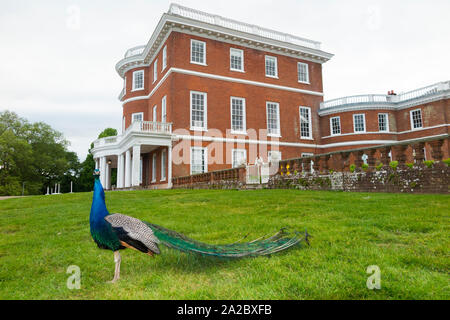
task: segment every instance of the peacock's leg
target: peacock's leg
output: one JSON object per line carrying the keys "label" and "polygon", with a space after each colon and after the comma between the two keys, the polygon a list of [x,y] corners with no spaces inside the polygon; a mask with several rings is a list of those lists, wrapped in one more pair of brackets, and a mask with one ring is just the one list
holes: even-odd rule
{"label": "peacock's leg", "polygon": [[119,251],[115,251],[114,254],[115,270],[115,274],[113,280],[109,282],[111,283],[116,283],[120,278],[120,272],[121,256]]}

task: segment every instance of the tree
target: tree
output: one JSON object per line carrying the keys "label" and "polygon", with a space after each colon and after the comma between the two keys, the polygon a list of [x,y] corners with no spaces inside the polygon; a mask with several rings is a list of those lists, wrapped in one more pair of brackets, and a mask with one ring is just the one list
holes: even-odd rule
{"label": "tree", "polygon": [[[79,191],[92,191],[93,187],[93,180],[92,176],[95,168],[95,161],[91,152],[91,148],[92,150],[94,146],[92,142],[85,160],[81,164],[80,174],[78,184]],[[112,128],[107,128],[99,134],[98,139],[113,136],[117,136],[117,130]],[[116,180],[116,170],[112,170],[111,179],[112,184],[114,184]]]}
{"label": "tree", "polygon": [[62,134],[43,122],[31,123],[12,112],[8,111],[0,112],[0,195],[18,195],[22,193],[22,186],[25,185],[25,194],[40,194],[44,192],[47,186],[53,185],[56,183],[62,183],[65,176],[76,174],[79,169],[79,163],[76,154],[67,150],[69,143]]}

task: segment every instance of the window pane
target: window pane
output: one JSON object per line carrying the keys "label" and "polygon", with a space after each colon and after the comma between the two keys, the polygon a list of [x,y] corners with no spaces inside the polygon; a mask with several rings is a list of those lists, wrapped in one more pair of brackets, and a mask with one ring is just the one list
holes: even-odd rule
{"label": "window pane", "polygon": [[245,150],[233,150],[232,157],[232,164],[233,168],[236,168],[244,164],[246,164],[246,154]]}
{"label": "window pane", "polygon": [[243,52],[239,50],[233,49],[231,49],[230,54],[230,68],[236,70],[243,71]]}
{"label": "window pane", "polygon": [[298,81],[303,82],[309,82],[308,64],[302,63],[298,63]]}
{"label": "window pane", "polygon": [[361,132],[365,131],[364,115],[354,115],[354,126],[355,132]]}
{"label": "window pane", "polygon": [[191,94],[192,104],[192,121],[191,126],[197,128],[204,128],[205,126],[204,116],[205,108],[205,94],[193,93]]}
{"label": "window pane", "polygon": [[266,57],[265,61],[266,69],[266,75],[268,76],[272,76],[276,77],[277,75],[277,65],[276,58],[272,57]]}
{"label": "window pane", "polygon": [[278,108],[278,104],[272,103],[268,103],[267,106],[267,120],[268,134],[274,134],[278,135],[280,131],[279,130]]}
{"label": "window pane", "polygon": [[340,118],[338,117],[334,117],[336,118],[332,118],[331,123],[332,121],[332,133],[333,135],[342,133],[341,132],[340,123]]}
{"label": "window pane", "polygon": [[195,174],[202,173],[206,172],[205,160],[205,149],[191,149],[191,157],[192,155],[191,162],[191,168],[192,174]]}
{"label": "window pane", "polygon": [[167,119],[167,111],[166,102],[166,98],[165,96],[162,100],[162,115],[161,122],[166,123]]}
{"label": "window pane", "polygon": [[416,128],[422,128],[422,123],[421,110],[415,110],[411,112],[413,126],[414,130]]}
{"label": "window pane", "polygon": [[311,129],[310,127],[311,123],[310,114],[310,109],[308,108],[300,108],[300,121],[301,137],[310,138],[311,136],[311,132],[310,134]]}
{"label": "window pane", "polygon": [[201,63],[203,64],[205,63],[204,59],[205,51],[205,43],[197,41],[192,41],[191,46],[191,62]]}
{"label": "window pane", "polygon": [[133,88],[136,89],[143,89],[144,85],[144,73],[143,71],[140,71],[133,73]]}
{"label": "window pane", "polygon": [[387,115],[385,114],[378,114],[379,130],[380,131],[388,131],[387,128]]}
{"label": "window pane", "polygon": [[167,46],[165,46],[163,50],[163,60],[162,64],[163,63],[162,67],[163,71],[166,67],[167,65]]}
{"label": "window pane", "polygon": [[139,121],[143,121],[143,114],[141,113],[136,113],[138,114],[133,114],[133,122]]}
{"label": "window pane", "polygon": [[233,98],[231,103],[232,124],[232,130],[235,131],[242,132],[245,130],[244,123],[245,119],[244,118],[244,101],[243,99],[239,99]]}

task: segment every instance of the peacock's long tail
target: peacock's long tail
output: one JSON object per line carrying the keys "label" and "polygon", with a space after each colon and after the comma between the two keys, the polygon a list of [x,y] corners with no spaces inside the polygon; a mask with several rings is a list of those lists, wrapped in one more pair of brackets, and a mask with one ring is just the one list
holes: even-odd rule
{"label": "peacock's long tail", "polygon": [[286,229],[282,229],[274,235],[268,238],[263,237],[250,242],[242,243],[236,243],[224,245],[214,245],[208,244],[191,239],[182,234],[151,223],[145,222],[153,231],[156,237],[167,247],[189,253],[193,253],[205,256],[212,256],[226,258],[238,258],[268,255],[288,249],[304,241],[309,245],[309,236],[307,232],[303,234],[298,232],[288,233]]}

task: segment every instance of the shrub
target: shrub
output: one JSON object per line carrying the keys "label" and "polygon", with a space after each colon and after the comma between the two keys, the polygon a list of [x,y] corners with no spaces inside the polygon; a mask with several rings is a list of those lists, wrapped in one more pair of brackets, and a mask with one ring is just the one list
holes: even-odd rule
{"label": "shrub", "polygon": [[333,168],[332,170],[331,168],[329,171],[330,174],[333,174],[334,172]]}
{"label": "shrub", "polygon": [[383,165],[383,163],[381,163],[376,166],[376,170],[379,171],[382,169]]}
{"label": "shrub", "polygon": [[349,169],[352,174],[355,170],[356,168],[356,167],[353,163],[352,165],[350,165]]}
{"label": "shrub", "polygon": [[369,167],[369,165],[367,164],[363,164],[362,167],[363,170],[366,171],[367,171],[367,170]]}
{"label": "shrub", "polygon": [[434,161],[432,160],[426,160],[428,161],[424,161],[424,163],[428,168],[432,168],[434,164]]}
{"label": "shrub", "polygon": [[406,163],[406,166],[410,168],[413,168],[413,165],[415,164],[411,163]]}
{"label": "shrub", "polygon": [[442,161],[446,164],[448,165],[446,166],[450,166],[450,158],[448,158]]}
{"label": "shrub", "polygon": [[398,166],[398,161],[391,161],[389,164],[390,167],[394,170],[396,170]]}

